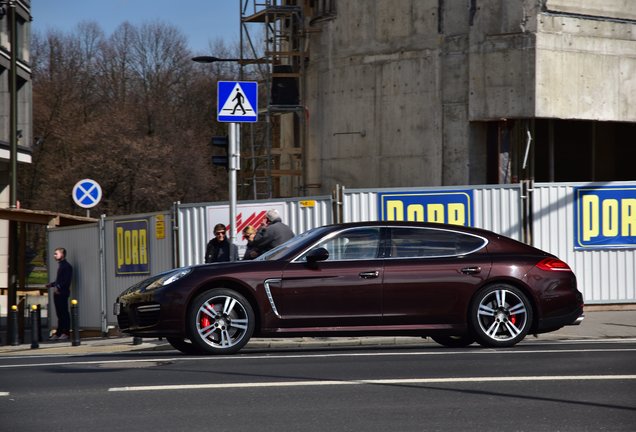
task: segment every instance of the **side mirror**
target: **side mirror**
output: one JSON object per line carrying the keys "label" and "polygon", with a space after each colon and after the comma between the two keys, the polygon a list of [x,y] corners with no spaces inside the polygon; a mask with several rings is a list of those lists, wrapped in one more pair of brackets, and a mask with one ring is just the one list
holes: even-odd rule
{"label": "side mirror", "polygon": [[319,261],[324,261],[328,259],[329,258],[329,254],[328,250],[323,247],[319,247],[310,251],[306,256],[306,259],[308,263],[313,264]]}

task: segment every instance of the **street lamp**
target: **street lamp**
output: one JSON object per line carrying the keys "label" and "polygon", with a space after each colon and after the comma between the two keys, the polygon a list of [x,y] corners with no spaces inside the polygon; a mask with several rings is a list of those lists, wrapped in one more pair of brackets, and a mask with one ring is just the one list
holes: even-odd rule
{"label": "street lamp", "polygon": [[212,56],[197,56],[192,58],[193,61],[200,63],[204,63],[225,62],[242,62],[242,59],[236,58],[220,58]]}
{"label": "street lamp", "polygon": [[228,62],[234,62],[238,63],[241,67],[240,75],[242,80],[243,71],[242,66],[249,65],[255,65],[268,64],[272,62],[268,59],[262,58],[251,59],[239,58],[221,58],[213,56],[197,56],[192,58],[192,60],[199,63],[203,63]]}

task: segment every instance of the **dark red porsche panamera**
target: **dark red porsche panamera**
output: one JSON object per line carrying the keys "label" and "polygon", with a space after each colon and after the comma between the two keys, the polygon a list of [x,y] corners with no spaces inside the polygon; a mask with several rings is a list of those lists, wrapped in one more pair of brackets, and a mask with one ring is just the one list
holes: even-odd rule
{"label": "dark red porsche panamera", "polygon": [[490,231],[442,224],[386,222],[367,222],[326,226],[310,230],[253,261],[199,265],[177,269],[151,277],[127,289],[116,299],[115,312],[121,330],[137,337],[164,337],[176,348],[185,353],[229,354],[240,350],[251,337],[374,335],[428,336],[444,346],[466,346],[474,342],[490,347],[507,347],[515,345],[527,335],[552,331],[564,326],[580,323],[583,317],[583,298],[577,289],[576,278],[567,264],[550,254]]}

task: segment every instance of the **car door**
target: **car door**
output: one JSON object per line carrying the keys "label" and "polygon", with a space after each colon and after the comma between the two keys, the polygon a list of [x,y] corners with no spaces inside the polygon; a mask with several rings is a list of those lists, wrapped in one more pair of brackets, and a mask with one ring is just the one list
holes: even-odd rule
{"label": "car door", "polygon": [[[380,227],[362,227],[349,229],[333,234],[322,240],[289,264],[284,270],[281,279],[269,282],[269,292],[281,327],[291,328],[358,327],[377,325],[381,319],[381,308],[383,260],[378,257],[380,250]],[[326,260],[310,263],[306,259],[307,253],[317,248],[324,248],[330,253]]]}
{"label": "car door", "polygon": [[457,231],[433,228],[399,227],[390,227],[390,251],[384,265],[383,325],[443,325],[465,322],[469,298],[488,276],[491,268],[491,261],[484,247],[488,241],[481,237]]}

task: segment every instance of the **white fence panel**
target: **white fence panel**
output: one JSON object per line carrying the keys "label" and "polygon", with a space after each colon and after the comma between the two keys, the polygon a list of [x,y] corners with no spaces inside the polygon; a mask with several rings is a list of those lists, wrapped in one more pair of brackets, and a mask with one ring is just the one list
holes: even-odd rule
{"label": "white fence panel", "polygon": [[[53,258],[53,251],[58,247],[66,248],[67,254],[67,261],[73,266],[73,275],[71,287],[71,295],[69,299],[77,299],[79,307],[79,323],[82,328],[101,328],[101,313],[103,300],[100,277],[99,234],[99,224],[91,224],[49,229],[48,236],[47,267],[50,281],[55,279],[58,267],[57,263]],[[55,313],[52,295],[50,295],[48,312],[49,324],[54,328],[57,324],[57,317]]]}
{"label": "white fence panel", "polygon": [[[229,220],[229,203],[202,203],[204,204],[177,205],[177,238],[179,254],[178,267],[204,263],[205,246],[211,237],[212,223]],[[331,197],[313,197],[275,200],[276,207],[279,207],[282,211],[281,217],[284,223],[290,226],[294,233],[299,234],[312,228],[333,223],[332,212],[332,202]],[[239,212],[243,206],[251,208],[260,208],[264,211],[268,210],[272,204],[269,200],[259,200],[257,201],[242,201],[237,203]],[[214,221],[207,220],[211,210],[226,215]],[[238,242],[242,242],[239,237]]]}
{"label": "white fence panel", "polygon": [[586,304],[631,303],[636,302],[636,249],[575,250],[574,232],[575,228],[574,211],[574,188],[580,186],[592,187],[597,186],[627,185],[636,186],[636,182],[616,182],[614,183],[536,184],[534,188],[534,219],[533,230],[534,238],[533,245],[557,256],[569,264],[577,276],[579,290],[583,293]]}
{"label": "white fence panel", "polygon": [[520,196],[521,194],[519,185],[502,185],[497,187],[485,186],[476,187],[473,189],[474,195],[474,226],[493,231],[517,240],[521,240],[521,213]]}
{"label": "white fence panel", "polygon": [[177,210],[177,221],[178,263],[175,264],[179,267],[204,262],[205,246],[206,239],[208,238],[207,229],[207,207],[204,205],[178,205]]}
{"label": "white fence panel", "polygon": [[[636,186],[636,182],[616,182],[612,183],[592,183],[568,184],[562,183],[536,184],[532,193],[533,210],[532,235],[532,245],[557,256],[569,264],[577,276],[579,287],[587,304],[630,303],[636,302],[636,249],[575,250],[574,245],[575,216],[574,211],[574,188],[578,186],[604,186],[621,185]],[[455,189],[472,190],[473,204],[473,225],[499,233],[517,240],[522,240],[522,201],[520,184],[509,185],[407,188],[396,188],[376,190],[361,190],[353,189],[343,191],[343,222],[371,221],[378,220],[378,193],[389,192],[441,191]]]}
{"label": "white fence panel", "polygon": [[377,197],[377,191],[359,190],[345,190],[343,197],[343,204],[342,213],[343,223],[352,222],[373,221],[378,220]]}
{"label": "white fence panel", "polygon": [[497,186],[475,186],[402,188],[380,189],[371,191],[357,189],[345,190],[343,196],[343,222],[375,221],[379,219],[378,204],[378,193],[385,192],[423,192],[451,190],[472,190],[473,194],[472,212],[473,226],[490,230],[510,237],[519,240],[521,235],[520,216],[520,190],[519,185],[499,185]]}
{"label": "white fence panel", "polygon": [[[104,219],[104,234],[105,298],[105,312],[108,324],[112,325],[116,323],[116,318],[113,314],[113,304],[120,293],[129,287],[153,274],[157,274],[173,268],[173,244],[170,227],[171,223],[171,213],[148,213],[126,216],[108,217]],[[116,223],[125,223],[132,220],[143,220],[148,222],[147,243],[149,257],[148,266],[149,273],[135,275],[121,274],[117,273],[118,260],[122,259],[122,251],[118,249],[116,242]],[[157,229],[158,216],[162,218],[163,231]],[[164,234],[162,238],[158,238],[160,233]]]}

